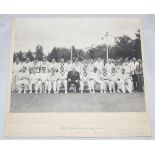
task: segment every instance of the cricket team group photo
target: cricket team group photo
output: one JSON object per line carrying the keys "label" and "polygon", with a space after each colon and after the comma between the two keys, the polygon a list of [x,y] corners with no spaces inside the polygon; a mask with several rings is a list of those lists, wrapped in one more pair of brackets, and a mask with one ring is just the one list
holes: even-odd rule
{"label": "cricket team group photo", "polygon": [[96,85],[98,85],[98,89],[101,94],[109,92],[110,93],[132,93],[134,89],[134,91],[143,91],[143,74],[142,63],[141,59],[136,60],[136,58],[129,60],[126,57],[124,61],[121,58],[116,60],[110,59],[108,64],[103,62],[105,61],[99,58],[95,61],[92,59],[88,60],[86,59],[80,62],[76,58],[73,63],[70,59],[68,62],[64,62],[64,58],[60,59],[60,62],[56,62],[55,59],[52,59],[52,62],[48,62],[46,56],[43,56],[43,60],[39,62],[35,56],[32,63],[29,58],[22,58],[26,60],[22,64],[17,56],[15,62],[13,66],[13,81],[12,90],[18,93],[36,93],[34,94],[43,93],[48,93],[48,94],[52,93],[56,94],[60,92],[60,88],[64,89],[64,93],[70,92],[72,86],[74,86],[74,92],[78,92],[83,93],[83,92],[96,93]]}
{"label": "cricket team group photo", "polygon": [[19,19],[16,22],[16,44],[14,49],[12,71],[11,94],[11,102],[10,111],[15,112],[94,112],[145,111],[145,96],[144,71],[142,55],[140,26],[138,24],[138,20],[131,20],[119,19],[115,20],[100,18],[51,18],[50,20],[44,19],[43,21],[40,19],[27,19],[23,20]]}

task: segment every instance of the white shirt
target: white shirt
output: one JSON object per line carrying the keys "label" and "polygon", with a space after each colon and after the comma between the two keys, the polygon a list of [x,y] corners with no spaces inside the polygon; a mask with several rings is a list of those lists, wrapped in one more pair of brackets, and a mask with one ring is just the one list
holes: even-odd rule
{"label": "white shirt", "polygon": [[20,63],[18,64],[14,63],[13,66],[13,73],[19,73],[22,68],[22,64]]}
{"label": "white shirt", "polygon": [[67,78],[67,72],[58,72],[58,76],[57,74],[58,79],[62,80],[66,80]]}
{"label": "white shirt", "polygon": [[29,76],[29,80],[32,81],[33,81],[37,82],[39,79],[39,74],[37,73],[33,74],[35,73],[31,73]]}
{"label": "white shirt", "polygon": [[121,65],[117,65],[118,66],[115,66],[116,71],[119,75],[121,72],[122,66]]}
{"label": "white shirt", "polygon": [[58,73],[56,72],[53,73],[53,72],[49,73],[48,74],[48,78],[47,79],[51,82],[56,81],[58,78]]}
{"label": "white shirt", "polygon": [[94,63],[90,63],[89,66],[89,71],[92,72],[94,71],[95,64]]}
{"label": "white shirt", "polygon": [[90,79],[97,80],[101,79],[100,78],[100,76],[99,72],[91,72],[90,75]]}
{"label": "white shirt", "polygon": [[124,62],[123,67],[125,70],[126,74],[131,74],[132,70],[132,68],[131,63],[125,63]]}
{"label": "white shirt", "polygon": [[99,61],[101,62],[97,61],[94,63],[94,67],[95,67],[100,71],[102,71],[102,69],[104,65],[103,61]]}
{"label": "white shirt", "polygon": [[115,67],[114,63],[108,63],[110,64],[105,64],[105,68],[106,67],[108,72],[111,72],[111,70],[114,66]]}
{"label": "white shirt", "polygon": [[129,80],[127,79],[131,79],[130,78],[129,74],[123,73],[125,74],[120,73],[118,78],[124,81]]}
{"label": "white shirt", "polygon": [[47,80],[48,76],[48,74],[46,73],[41,72],[40,74],[39,72],[39,79],[43,82],[45,82]]}
{"label": "white shirt", "polygon": [[89,76],[90,72],[90,68],[89,64],[81,64],[80,78],[83,79],[87,79]]}
{"label": "white shirt", "polygon": [[117,81],[118,75],[117,73],[110,73],[109,76],[110,80],[113,81]]}
{"label": "white shirt", "polygon": [[68,67],[66,63],[65,62],[61,63],[62,62],[58,63],[57,67],[58,65],[58,71],[61,72],[62,70],[67,71],[68,70],[67,66]]}
{"label": "white shirt", "polygon": [[17,81],[24,80],[28,80],[29,78],[29,74],[26,72],[19,72],[17,76]]}
{"label": "white shirt", "polygon": [[108,80],[108,74],[107,73],[103,73],[103,71],[100,75],[101,80]]}
{"label": "white shirt", "polygon": [[131,70],[133,74],[134,74],[136,67],[139,63],[136,61],[137,62],[132,62],[130,63],[131,67]]}
{"label": "white shirt", "polygon": [[75,69],[76,71],[80,73],[81,71],[81,64],[79,63],[73,63],[72,65]]}
{"label": "white shirt", "polygon": [[72,70],[72,63],[66,63],[65,67],[66,65],[66,71],[68,72]]}
{"label": "white shirt", "polygon": [[40,62],[34,63],[36,62],[32,62],[31,67],[31,68],[36,70],[34,71],[37,73],[39,73],[40,66]]}
{"label": "white shirt", "polygon": [[40,61],[41,72],[44,67],[46,71],[47,72],[49,68],[49,62],[47,60],[46,62],[42,61],[41,63]]}
{"label": "white shirt", "polygon": [[23,62],[22,67],[25,67],[26,68],[26,72],[29,72],[31,68],[32,65],[31,62],[26,63],[28,62]]}
{"label": "white shirt", "polygon": [[53,69],[58,69],[58,65],[55,61],[54,63],[49,63],[49,69],[55,68]]}

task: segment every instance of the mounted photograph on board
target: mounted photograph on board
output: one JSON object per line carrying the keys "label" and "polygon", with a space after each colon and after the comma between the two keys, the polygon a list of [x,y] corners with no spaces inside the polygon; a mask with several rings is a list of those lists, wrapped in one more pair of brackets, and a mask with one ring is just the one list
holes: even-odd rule
{"label": "mounted photograph on board", "polygon": [[[84,136],[97,137],[126,136],[141,136],[150,135],[150,125],[147,105],[148,107],[145,72],[143,49],[141,20],[137,18],[105,18],[100,15],[96,16],[67,16],[54,16],[46,18],[18,18],[13,21],[12,46],[10,55],[9,82],[7,108],[8,117],[7,122],[7,131],[8,135],[24,136],[72,136],[79,137]],[[30,127],[23,128],[27,123],[33,123],[37,126],[31,131]],[[20,128],[16,129],[16,123],[19,123]],[[47,126],[43,129],[43,124]],[[121,126],[126,124],[126,128]],[[137,127],[136,122],[140,123]],[[9,128],[10,124],[13,129]]]}

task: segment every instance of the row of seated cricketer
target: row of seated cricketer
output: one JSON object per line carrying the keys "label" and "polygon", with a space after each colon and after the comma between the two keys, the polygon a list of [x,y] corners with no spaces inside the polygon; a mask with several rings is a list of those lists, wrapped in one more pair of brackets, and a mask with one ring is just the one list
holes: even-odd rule
{"label": "row of seated cricketer", "polygon": [[67,94],[73,87],[75,92],[81,91],[81,93],[85,92],[94,93],[98,90],[101,93],[108,93],[106,92],[112,93],[116,92],[121,93],[131,93],[134,91],[144,91],[143,68],[141,59],[136,60],[136,58],[132,58],[130,61],[127,57],[124,60],[120,58],[115,60],[109,59],[108,63],[104,63],[104,60],[100,59],[94,60],[85,60],[81,62],[76,59],[74,62],[64,62],[64,59],[61,59],[60,62],[56,62],[53,58],[52,62],[48,62],[45,56],[42,61],[38,61],[35,57],[31,63],[28,57],[25,61],[20,62],[18,56],[13,64],[12,75],[12,91],[19,93],[49,93],[59,93],[61,89]]}

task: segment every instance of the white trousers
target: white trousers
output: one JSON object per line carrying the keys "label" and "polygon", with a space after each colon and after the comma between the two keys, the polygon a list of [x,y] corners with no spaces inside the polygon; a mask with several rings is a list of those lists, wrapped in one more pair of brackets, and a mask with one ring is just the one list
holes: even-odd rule
{"label": "white trousers", "polygon": [[52,89],[55,93],[56,92],[56,88],[57,82],[55,81],[48,81],[47,84],[47,88],[49,93]]}
{"label": "white trousers", "polygon": [[103,87],[103,91],[106,92],[107,92],[107,89],[109,82],[108,80],[103,80],[102,83]]}
{"label": "white trousers", "polygon": [[100,86],[100,90],[103,90],[103,82],[99,79],[94,79],[90,81],[91,85],[91,89],[94,90],[95,88],[95,84],[97,84],[97,82]]}
{"label": "white trousers", "polygon": [[116,82],[114,81],[110,81],[109,84],[109,91],[112,92],[112,91],[115,92],[116,90],[115,91],[115,86]]}
{"label": "white trousers", "polygon": [[25,92],[26,91],[28,90],[28,80],[24,79],[25,80],[20,80],[16,82],[16,87],[19,93],[19,90],[21,92],[23,88]]}
{"label": "white trousers", "polygon": [[120,79],[122,80],[117,81],[118,89],[119,90],[121,90],[124,94],[125,92],[125,85],[124,80]]}
{"label": "white trousers", "polygon": [[32,85],[35,85],[35,91],[38,91],[38,81],[33,81],[33,79],[30,83],[29,81],[29,90],[32,91]]}
{"label": "white trousers", "polygon": [[88,89],[91,90],[91,84],[90,80],[81,80],[80,83],[80,88],[83,92],[84,86],[84,84],[87,84],[88,85]]}
{"label": "white trousers", "polygon": [[132,83],[131,79],[128,79],[124,81],[122,78],[121,80],[117,82],[118,84],[118,89],[123,90],[121,91],[125,93],[126,89],[130,94],[132,91]]}
{"label": "white trousers", "polygon": [[43,91],[47,91],[48,87],[48,83],[49,85],[48,81],[39,81],[38,84],[38,89],[42,92]]}
{"label": "white trousers", "polygon": [[57,84],[57,88],[58,92],[59,92],[61,84],[63,84],[66,92],[67,90],[67,80],[58,80]]}

